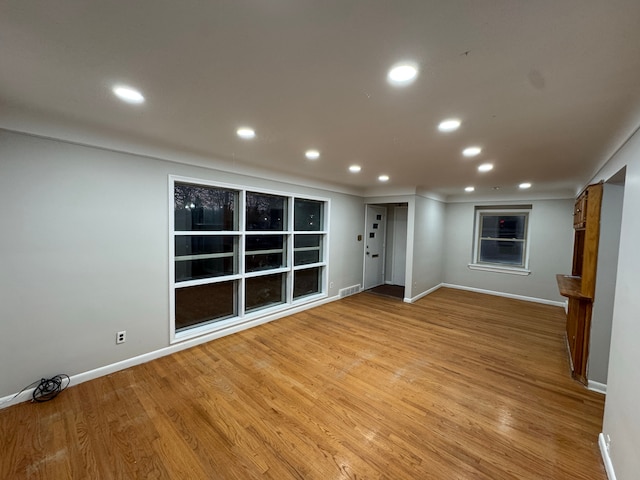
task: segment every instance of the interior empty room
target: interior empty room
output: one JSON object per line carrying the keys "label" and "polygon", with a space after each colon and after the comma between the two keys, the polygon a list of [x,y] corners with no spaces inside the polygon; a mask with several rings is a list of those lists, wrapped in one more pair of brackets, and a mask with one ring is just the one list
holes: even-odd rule
{"label": "interior empty room", "polygon": [[0,218],[4,233],[0,238],[0,479],[137,478],[252,479],[635,479],[640,468],[639,286],[640,228],[634,208],[640,205],[640,3],[626,0],[537,2],[287,1],[89,3],[0,0]]}

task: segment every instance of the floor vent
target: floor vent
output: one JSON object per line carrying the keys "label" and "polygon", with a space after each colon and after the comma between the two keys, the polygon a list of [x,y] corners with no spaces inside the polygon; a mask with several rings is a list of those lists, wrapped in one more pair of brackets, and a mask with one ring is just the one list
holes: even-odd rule
{"label": "floor vent", "polygon": [[345,288],[339,290],[339,297],[342,298],[355,294],[360,292],[361,288],[360,284],[359,284]]}

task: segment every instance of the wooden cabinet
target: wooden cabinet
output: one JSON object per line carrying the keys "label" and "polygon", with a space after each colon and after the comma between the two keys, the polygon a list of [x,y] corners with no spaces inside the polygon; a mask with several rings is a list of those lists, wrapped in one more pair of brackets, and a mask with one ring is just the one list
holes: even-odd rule
{"label": "wooden cabinet", "polygon": [[560,293],[569,299],[566,330],[568,347],[572,365],[572,376],[586,385],[587,381],[587,366],[589,349],[592,309],[595,292],[596,273],[600,227],[600,214],[602,199],[603,187],[602,183],[588,186],[577,199],[575,203],[573,221],[575,231],[574,240],[572,271],[571,275],[557,274],[557,281]]}
{"label": "wooden cabinet", "polygon": [[573,217],[573,223],[574,229],[584,229],[586,224],[587,200],[588,194],[588,190],[585,190],[577,199],[575,203]]}
{"label": "wooden cabinet", "polygon": [[561,295],[568,297],[568,306],[566,326],[566,337],[572,372],[572,376],[585,384],[587,383],[586,370],[588,355],[590,325],[593,300],[591,297],[585,296],[581,293],[582,283],[582,278],[567,275],[558,274],[557,281]]}

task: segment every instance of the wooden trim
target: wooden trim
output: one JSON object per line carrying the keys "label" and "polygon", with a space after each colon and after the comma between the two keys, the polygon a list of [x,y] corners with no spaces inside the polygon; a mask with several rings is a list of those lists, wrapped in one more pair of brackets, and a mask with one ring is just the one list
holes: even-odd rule
{"label": "wooden trim", "polygon": [[600,218],[603,189],[603,184],[598,184],[588,187],[588,196],[586,218],[583,262],[582,269],[582,294],[587,297],[594,298],[597,266],[598,251],[600,230]]}

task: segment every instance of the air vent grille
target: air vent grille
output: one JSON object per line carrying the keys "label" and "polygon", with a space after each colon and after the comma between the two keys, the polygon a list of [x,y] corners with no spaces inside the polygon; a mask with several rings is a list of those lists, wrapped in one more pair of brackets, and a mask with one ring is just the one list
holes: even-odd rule
{"label": "air vent grille", "polygon": [[339,290],[339,297],[342,298],[361,292],[361,288],[360,284],[359,284],[348,287]]}

